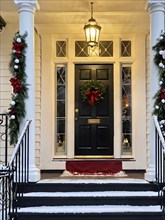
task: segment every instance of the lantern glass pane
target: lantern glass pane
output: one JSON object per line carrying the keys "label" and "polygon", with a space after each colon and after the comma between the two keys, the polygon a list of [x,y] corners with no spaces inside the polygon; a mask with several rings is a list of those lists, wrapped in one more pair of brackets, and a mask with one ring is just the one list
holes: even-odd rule
{"label": "lantern glass pane", "polygon": [[96,33],[96,29],[92,27],[91,29],[90,27],[90,35],[91,41],[95,41]]}
{"label": "lantern glass pane", "polygon": [[100,33],[98,29],[96,29],[96,35],[95,40],[98,44],[99,40],[99,33]]}
{"label": "lantern glass pane", "polygon": [[90,30],[91,29],[87,28],[86,27],[85,32],[87,42],[91,41],[90,40]]}

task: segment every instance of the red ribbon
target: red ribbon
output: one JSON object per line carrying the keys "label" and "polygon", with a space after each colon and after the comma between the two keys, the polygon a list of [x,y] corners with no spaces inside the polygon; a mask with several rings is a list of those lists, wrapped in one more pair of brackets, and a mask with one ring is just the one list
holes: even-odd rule
{"label": "red ribbon", "polygon": [[18,58],[19,57],[20,57],[21,52],[21,48],[25,45],[24,44],[20,42],[21,43],[13,42],[13,50],[17,51],[15,52]]}
{"label": "red ribbon", "polygon": [[161,99],[165,99],[165,89],[161,89],[159,93],[160,93],[160,97]]}
{"label": "red ribbon", "polygon": [[16,77],[10,79],[11,84],[13,87],[13,92],[16,93],[20,92],[22,89],[22,85],[20,79]]}
{"label": "red ribbon", "polygon": [[23,47],[23,43],[19,42],[21,43],[13,42],[13,49],[18,50],[16,49],[21,49]]}
{"label": "red ribbon", "polygon": [[86,91],[86,96],[88,96],[89,102],[89,103],[92,107],[96,101],[97,103],[99,96],[100,92],[97,88],[97,90],[93,90],[93,91],[90,90]]}
{"label": "red ribbon", "polygon": [[22,52],[18,49],[17,48],[16,52],[15,52],[17,57],[20,57],[21,53]]}
{"label": "red ribbon", "polygon": [[10,110],[9,113],[11,115],[15,115],[16,113],[16,109],[12,107],[10,107],[9,110]]}

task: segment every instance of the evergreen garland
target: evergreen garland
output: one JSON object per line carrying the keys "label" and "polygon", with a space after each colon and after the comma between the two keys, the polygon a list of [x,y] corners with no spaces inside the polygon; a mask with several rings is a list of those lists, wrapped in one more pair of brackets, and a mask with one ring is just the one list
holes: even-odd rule
{"label": "evergreen garland", "polygon": [[161,33],[161,34],[156,45],[153,48],[153,49],[156,53],[154,57],[154,61],[158,68],[159,72],[159,89],[157,93],[156,93],[154,97],[155,101],[154,106],[154,110],[153,114],[157,116],[158,117],[158,121],[163,135],[165,138],[165,33]]}
{"label": "evergreen garland", "polygon": [[23,35],[18,34],[20,33],[16,33],[13,39],[11,58],[11,60],[9,66],[12,77],[10,80],[10,82],[13,88],[13,92],[11,96],[12,101],[11,101],[8,114],[9,114],[9,120],[10,118],[9,124],[9,128],[10,144],[16,144],[18,139],[20,125],[21,121],[25,116],[26,112],[25,107],[25,102],[24,100],[28,97],[27,90],[25,67],[25,62],[26,56],[25,56],[27,45],[25,39],[27,35],[27,32]]}
{"label": "evergreen garland", "polygon": [[80,88],[82,101],[88,103],[89,103],[89,105],[93,106],[93,105],[98,103],[104,99],[105,87],[101,81],[93,80],[92,80],[85,82]]}

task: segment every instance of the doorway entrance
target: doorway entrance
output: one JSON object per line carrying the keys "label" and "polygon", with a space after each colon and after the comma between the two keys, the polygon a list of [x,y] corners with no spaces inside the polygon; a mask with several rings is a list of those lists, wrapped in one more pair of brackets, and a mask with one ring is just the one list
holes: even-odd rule
{"label": "doorway entrance", "polygon": [[[75,68],[75,156],[82,156],[96,157],[113,156],[114,152],[113,140],[114,132],[114,115],[113,111],[114,107],[113,98],[113,65],[104,65],[89,64],[85,65],[76,65]],[[104,85],[105,91],[103,98],[100,102],[94,105],[91,105],[87,102],[83,102],[80,89],[82,85],[86,82],[92,80],[100,81]]]}

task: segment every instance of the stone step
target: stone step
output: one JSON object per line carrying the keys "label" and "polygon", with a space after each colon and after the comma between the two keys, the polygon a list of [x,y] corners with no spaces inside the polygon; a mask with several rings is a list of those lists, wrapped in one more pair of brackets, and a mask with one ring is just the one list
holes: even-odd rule
{"label": "stone step", "polygon": [[105,205],[101,205],[97,206],[46,206],[34,207],[22,208],[18,209],[18,215],[17,219],[20,220],[52,220],[56,218],[60,218],[60,220],[81,220],[85,218],[87,220],[99,220],[103,219],[106,220],[110,219],[117,220],[151,220],[161,220],[162,218],[162,213],[160,207],[161,206],[125,206]]}
{"label": "stone step", "polygon": [[159,205],[160,203],[160,199],[158,198],[158,194],[157,192],[149,191],[96,191],[98,192],[95,191],[91,192],[37,192],[25,193],[23,198],[19,198],[17,203],[20,207],[37,206],[47,205],[52,206],[57,205],[55,206],[66,205],[136,205],[140,206],[147,205]]}
{"label": "stone step", "polygon": [[18,207],[17,220],[52,220],[60,218],[60,220],[85,220],[107,220],[111,219],[116,220],[162,220],[163,216],[160,204],[161,204],[161,200],[158,196],[158,187],[153,183],[149,183],[144,180],[118,178],[116,179],[64,179],[42,180],[37,183],[21,184],[18,189],[24,197],[18,198],[15,204]]}
{"label": "stone step", "polygon": [[87,179],[89,180],[83,179],[66,179],[42,180],[37,183],[26,184],[22,184],[18,187],[18,191],[23,192],[59,192],[59,191],[63,192],[67,192],[72,191],[72,192],[87,191],[157,191],[157,186],[153,183],[151,184],[144,180],[140,180],[128,179],[120,178],[122,179],[115,179],[117,180],[111,179]]}

